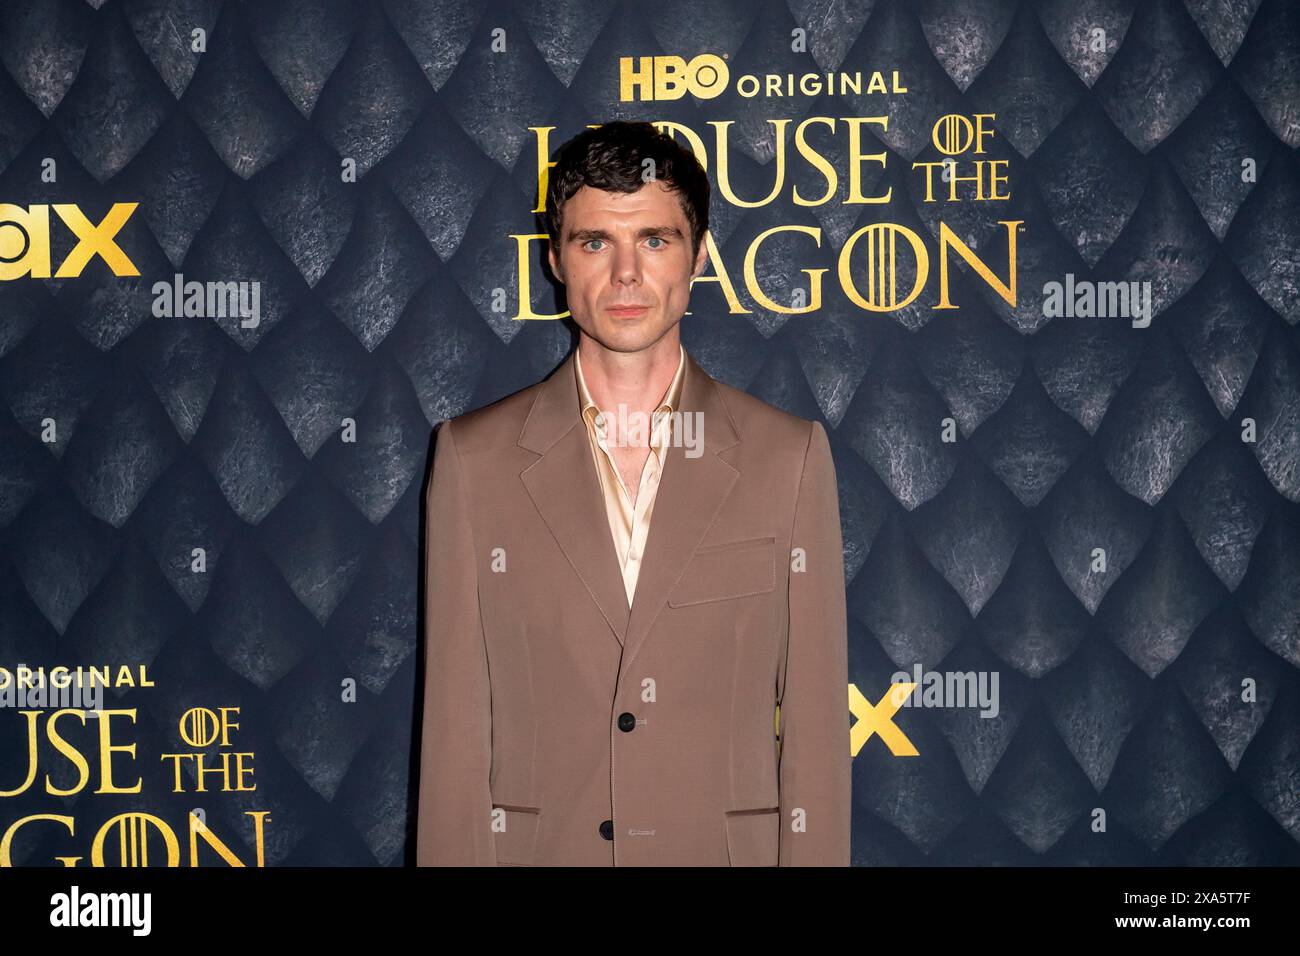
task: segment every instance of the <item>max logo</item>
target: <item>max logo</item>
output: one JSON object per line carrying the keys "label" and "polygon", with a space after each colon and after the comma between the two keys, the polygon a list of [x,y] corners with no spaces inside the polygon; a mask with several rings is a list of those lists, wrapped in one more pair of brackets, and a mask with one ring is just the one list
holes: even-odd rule
{"label": "max logo", "polygon": [[856,756],[862,747],[873,734],[878,734],[894,756],[918,756],[919,752],[892,719],[917,685],[913,683],[892,683],[889,689],[877,704],[873,705],[864,697],[854,684],[850,683],[848,689],[850,712],[857,720],[850,729],[851,756]]}
{"label": "max logo", "polygon": [[136,202],[114,204],[99,225],[92,224],[75,204],[34,205],[26,208],[0,202],[0,282],[26,277],[50,279],[50,208],[54,210],[79,241],[55,273],[55,279],[79,276],[94,256],[102,258],[116,276],[139,276],[140,272],[115,242],[115,236],[138,206]]}

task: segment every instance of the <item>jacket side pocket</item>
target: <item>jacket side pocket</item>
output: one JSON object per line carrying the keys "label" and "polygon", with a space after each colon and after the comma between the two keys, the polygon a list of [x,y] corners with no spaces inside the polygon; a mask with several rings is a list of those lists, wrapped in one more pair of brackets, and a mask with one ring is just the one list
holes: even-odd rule
{"label": "jacket side pocket", "polygon": [[779,808],[755,810],[727,811],[725,815],[726,836],[729,858],[731,866],[777,866],[779,858]]}
{"label": "jacket side pocket", "polygon": [[494,842],[496,850],[497,864],[533,865],[540,818],[540,808],[494,805],[493,809],[494,823]]}

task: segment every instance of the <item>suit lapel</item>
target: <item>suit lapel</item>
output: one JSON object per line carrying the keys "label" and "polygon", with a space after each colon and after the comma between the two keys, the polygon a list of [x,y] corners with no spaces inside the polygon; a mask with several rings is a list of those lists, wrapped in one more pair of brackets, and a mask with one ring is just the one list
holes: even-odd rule
{"label": "suit lapel", "polygon": [[517,442],[520,446],[542,455],[519,473],[532,502],[619,641],[623,641],[629,615],[626,593],[608,524],[585,425],[582,421],[574,368],[573,354],[544,382]]}
{"label": "suit lapel", "polygon": [[581,416],[572,354],[542,385],[517,443],[541,456],[519,474],[537,510],[624,649],[624,660],[631,660],[731,490],[740,473],[718,455],[739,440],[714,382],[688,353],[680,406],[683,413],[701,413],[703,449],[701,456],[689,459],[679,441],[670,444],[661,484],[658,489],[633,604],[630,612],[585,426]]}

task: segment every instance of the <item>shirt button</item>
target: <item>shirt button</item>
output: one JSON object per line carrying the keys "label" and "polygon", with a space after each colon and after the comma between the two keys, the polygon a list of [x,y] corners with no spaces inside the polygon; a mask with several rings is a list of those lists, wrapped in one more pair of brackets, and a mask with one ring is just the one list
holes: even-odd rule
{"label": "shirt button", "polygon": [[630,732],[635,728],[636,718],[631,712],[624,712],[618,716],[618,725],[620,730],[624,732]]}
{"label": "shirt button", "polygon": [[628,555],[628,560],[632,561],[636,561],[639,557],[639,553],[634,546],[630,548]]}
{"label": "shirt button", "polygon": [[599,831],[602,838],[608,841],[613,841],[614,831],[612,820],[604,820],[599,827]]}

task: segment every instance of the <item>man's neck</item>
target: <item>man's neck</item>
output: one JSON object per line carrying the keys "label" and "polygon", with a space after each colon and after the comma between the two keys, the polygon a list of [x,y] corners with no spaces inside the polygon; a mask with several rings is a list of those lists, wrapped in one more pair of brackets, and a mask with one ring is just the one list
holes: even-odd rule
{"label": "man's neck", "polygon": [[638,352],[624,353],[607,349],[583,332],[578,347],[584,383],[600,410],[614,412],[622,404],[627,410],[652,414],[671,385],[681,360],[679,335],[666,335],[651,347]]}

